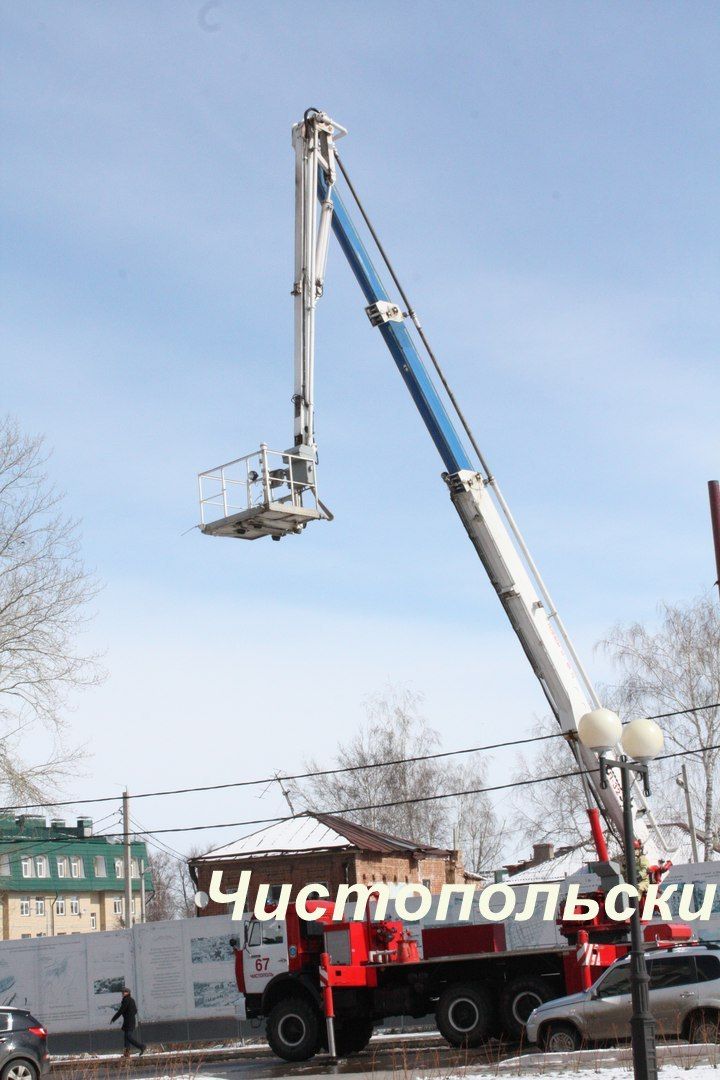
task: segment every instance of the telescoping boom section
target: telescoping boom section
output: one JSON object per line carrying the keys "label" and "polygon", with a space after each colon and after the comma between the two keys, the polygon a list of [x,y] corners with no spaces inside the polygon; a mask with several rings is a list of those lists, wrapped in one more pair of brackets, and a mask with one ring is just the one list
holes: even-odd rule
{"label": "telescoping boom section", "polygon": [[[607,858],[597,811],[616,835],[622,836],[622,804],[619,788],[609,776],[606,788],[597,781],[597,758],[576,739],[579,718],[601,705],[517,524],[428,343],[423,327],[382,247],[334,145],[347,131],[325,114],[310,108],[293,128],[296,191],[294,308],[295,330],[294,447],[275,454],[267,449],[200,475],[201,527],[206,534],[254,539],[268,534],[276,540],[290,532],[301,532],[310,520],[333,517],[318,499],[314,421],[314,349],[316,305],[322,296],[330,228],[346,257],[362,291],[369,321],[382,337],[444,464],[443,477],[451,499],[578,763],[599,858]],[[340,171],[397,292],[389,293],[336,187]],[[640,791],[636,792],[636,833],[651,857],[662,857],[666,848]],[[422,347],[434,367],[440,390],[421,356]],[[233,502],[240,491],[245,504]]]}

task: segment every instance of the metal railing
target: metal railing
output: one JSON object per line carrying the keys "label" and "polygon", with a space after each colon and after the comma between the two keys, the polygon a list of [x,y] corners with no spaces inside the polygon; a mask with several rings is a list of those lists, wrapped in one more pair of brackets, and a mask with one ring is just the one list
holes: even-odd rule
{"label": "metal railing", "polygon": [[198,484],[201,526],[254,509],[262,510],[274,505],[289,509],[301,507],[317,510],[319,506],[316,481],[316,468],[314,460],[304,455],[270,449],[262,443],[259,450],[198,474]]}

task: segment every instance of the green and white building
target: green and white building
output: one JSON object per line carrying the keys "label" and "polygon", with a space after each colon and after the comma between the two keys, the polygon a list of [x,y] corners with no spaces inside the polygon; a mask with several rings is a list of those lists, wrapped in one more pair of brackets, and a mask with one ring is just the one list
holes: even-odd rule
{"label": "green and white building", "polygon": [[[48,821],[42,816],[25,815],[20,817],[0,817],[0,937],[4,940],[41,937],[120,929],[125,925],[125,883],[123,846],[114,839],[94,834],[91,818],[77,818],[77,825],[67,825],[61,818]],[[132,842],[131,874],[134,922],[144,921],[145,900],[153,893],[146,846],[140,842]]]}

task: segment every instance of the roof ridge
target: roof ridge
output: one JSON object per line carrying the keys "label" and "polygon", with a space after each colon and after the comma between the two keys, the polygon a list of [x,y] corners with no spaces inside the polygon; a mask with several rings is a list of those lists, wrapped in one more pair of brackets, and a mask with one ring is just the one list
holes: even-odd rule
{"label": "roof ridge", "polygon": [[327,826],[333,828],[352,841],[352,835],[348,836],[346,829],[351,833],[356,831],[368,837],[376,838],[383,841],[385,847],[392,842],[398,843],[402,849],[415,851],[438,852],[449,853],[451,849],[438,847],[428,843],[423,843],[408,839],[382,830],[378,830],[343,817],[339,814],[316,812],[310,811],[311,815]]}

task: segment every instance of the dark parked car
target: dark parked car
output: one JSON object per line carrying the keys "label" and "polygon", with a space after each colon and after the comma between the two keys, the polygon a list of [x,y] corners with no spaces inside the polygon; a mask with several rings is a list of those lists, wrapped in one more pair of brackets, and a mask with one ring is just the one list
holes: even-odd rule
{"label": "dark parked car", "polygon": [[49,1070],[49,1056],[47,1052],[47,1031],[33,1016],[29,1011],[17,1008],[0,1007],[0,1080],[37,1080]]}

